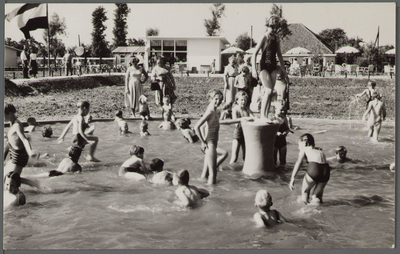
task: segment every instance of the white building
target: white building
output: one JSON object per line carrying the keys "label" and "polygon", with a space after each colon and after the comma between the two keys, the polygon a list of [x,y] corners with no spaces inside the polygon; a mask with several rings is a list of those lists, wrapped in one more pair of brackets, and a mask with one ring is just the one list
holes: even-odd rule
{"label": "white building", "polygon": [[19,67],[20,60],[19,58],[20,52],[23,50],[16,49],[16,48],[5,45],[4,56],[4,68],[15,68]]}
{"label": "white building", "polygon": [[187,70],[192,71],[202,71],[202,69],[208,68],[215,58],[216,62],[216,71],[218,72],[222,70],[221,61],[221,51],[224,50],[229,43],[225,37],[214,37],[210,36],[198,37],[178,37],[150,36],[146,38],[146,46],[145,59],[150,59],[162,55],[166,58],[166,62],[173,56],[175,62],[181,65],[186,65]]}

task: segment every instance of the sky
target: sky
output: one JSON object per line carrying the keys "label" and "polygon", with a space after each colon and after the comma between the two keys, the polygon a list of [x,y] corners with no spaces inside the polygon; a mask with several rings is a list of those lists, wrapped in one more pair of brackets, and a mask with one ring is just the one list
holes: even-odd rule
{"label": "sky", "polygon": [[[279,3],[283,10],[283,15],[289,23],[301,23],[317,34],[326,29],[340,28],[344,30],[349,38],[360,37],[367,43],[374,42],[379,28],[380,34],[379,45],[396,45],[395,7],[395,3],[359,3]],[[145,38],[147,28],[158,28],[160,36],[207,36],[203,20],[211,18],[211,3],[201,4],[188,3],[184,4],[173,4],[127,4],[131,10],[127,18],[128,28],[127,38]],[[97,7],[101,6],[105,7],[107,19],[106,40],[112,42],[113,34],[112,34],[115,5],[103,3],[95,4],[82,4],[78,3],[66,4],[53,4],[48,4],[50,18],[53,13],[57,13],[61,19],[65,19],[67,35],[59,37],[67,47],[78,46],[78,35],[81,43],[91,44],[92,22],[92,13]],[[232,3],[225,5],[225,15],[221,20],[222,31],[220,36],[224,37],[233,45],[237,37],[246,32],[258,42],[265,29],[265,20],[270,14],[272,3]],[[5,21],[5,38],[9,37],[17,41],[24,37],[18,26],[15,18],[9,22]],[[30,32],[36,40],[43,42],[43,29]],[[22,5],[23,4],[5,4],[5,14]]]}

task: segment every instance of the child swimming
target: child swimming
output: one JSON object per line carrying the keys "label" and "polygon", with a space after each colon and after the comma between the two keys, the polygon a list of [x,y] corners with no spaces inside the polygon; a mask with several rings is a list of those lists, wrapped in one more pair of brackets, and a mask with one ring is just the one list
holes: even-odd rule
{"label": "child swimming", "polygon": [[3,199],[4,197],[4,208],[6,208],[10,206],[20,206],[25,205],[26,201],[26,198],[23,192],[18,189],[21,185],[21,180],[20,175],[16,172],[12,171],[5,175],[4,180],[4,190],[5,188]]}
{"label": "child swimming", "polygon": [[99,139],[95,136],[87,136],[85,132],[87,125],[85,121],[85,116],[87,116],[90,110],[90,103],[86,101],[82,101],[77,104],[78,108],[78,112],[67,125],[58,139],[59,143],[63,141],[66,134],[71,126],[71,124],[73,128],[72,135],[73,133],[72,147],[78,151],[75,152],[81,153],[86,144],[90,145],[89,155],[87,155],[86,160],[94,162],[100,162],[94,155]]}
{"label": "child swimming", "polygon": [[[216,184],[217,169],[227,157],[228,153],[224,150],[218,147],[219,133],[220,126],[219,119],[217,112],[217,107],[221,104],[222,100],[222,92],[216,89],[213,89],[208,92],[208,97],[210,102],[204,114],[196,124],[194,129],[202,145],[202,149],[205,153],[205,159],[203,169],[201,176],[202,179],[208,179],[208,184]],[[200,129],[203,125],[207,125],[207,131],[204,137]]]}
{"label": "child swimming", "polygon": [[[6,164],[4,168],[4,173],[15,172],[20,176],[24,167],[26,166],[28,162],[30,157],[34,157],[38,158],[40,154],[31,148],[30,142],[25,136],[23,127],[21,123],[17,118],[16,113],[16,109],[13,104],[5,104],[4,113],[4,120],[10,122],[10,127],[6,137],[7,143],[4,148],[4,161],[9,153],[10,155],[10,160]],[[39,188],[39,183],[35,181],[20,177],[21,183],[29,185],[34,187]]]}
{"label": "child swimming", "polygon": [[156,158],[151,161],[150,168],[153,173],[152,180],[153,183],[156,184],[167,185],[171,185],[172,183],[173,178],[173,174],[170,172],[163,169],[164,165],[164,161],[158,158]]}
{"label": "child swimming", "polygon": [[175,125],[176,125],[178,130],[180,130],[183,136],[189,143],[193,143],[198,141],[199,139],[194,130],[190,127],[191,121],[189,118],[182,118],[184,119],[180,119],[176,120]]}
{"label": "child swimming", "polygon": [[259,208],[259,212],[255,213],[253,217],[254,220],[259,227],[271,227],[279,223],[282,223],[281,218],[283,218],[287,222],[286,218],[283,217],[281,213],[276,210],[271,210],[271,207],[273,204],[271,195],[269,194],[267,190],[259,190],[256,195],[255,198],[255,206]]}
{"label": "child swimming", "polygon": [[168,95],[165,95],[163,99],[162,111],[163,119],[164,121],[158,127],[164,130],[168,130],[175,129],[175,126],[173,122],[175,121],[175,117],[173,114],[172,109],[172,105],[170,101],[170,99]]}
{"label": "child swimming", "polygon": [[144,156],[144,152],[145,152],[143,147],[135,145],[130,146],[130,153],[131,157],[122,164],[118,172],[118,176],[124,176],[131,179],[142,180],[146,179],[144,175],[150,173],[150,172],[145,165],[144,161],[143,160]]}
{"label": "child swimming", "polygon": [[129,133],[129,128],[127,123],[124,119],[122,115],[123,114],[121,110],[117,111],[114,122],[116,122],[118,125],[120,134],[124,134]]}
{"label": "child swimming", "polygon": [[200,199],[204,198],[208,196],[209,196],[209,192],[207,190],[203,189],[199,189],[195,186],[189,185],[189,172],[186,170],[181,170],[177,172],[176,172],[173,177],[173,184],[174,186],[178,186],[177,190],[175,191],[176,195],[178,198],[178,202],[177,202],[180,206],[189,207],[195,207]]}
{"label": "child swimming", "polygon": [[[289,185],[289,187],[292,191],[294,188],[294,181],[297,174],[302,165],[304,159],[307,159],[308,165],[307,172],[304,177],[302,187],[302,199],[305,204],[312,203],[321,203],[323,202],[322,198],[324,189],[326,185],[330,178],[330,167],[326,160],[325,155],[320,148],[315,147],[314,137],[310,134],[307,133],[300,136],[298,143],[299,147],[299,153],[298,158],[294,167]],[[310,193],[312,188],[313,190],[310,202]],[[313,189],[314,185],[316,187]]]}
{"label": "child swimming", "polygon": [[143,136],[148,136],[152,135],[148,132],[148,124],[145,120],[141,120],[143,121],[140,124],[140,135]]}

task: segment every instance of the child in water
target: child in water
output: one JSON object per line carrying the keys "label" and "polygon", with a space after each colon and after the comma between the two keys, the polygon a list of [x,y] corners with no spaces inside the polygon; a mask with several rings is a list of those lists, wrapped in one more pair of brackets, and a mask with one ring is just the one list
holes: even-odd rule
{"label": "child in water", "polygon": [[120,110],[116,113],[114,122],[118,123],[120,135],[121,134],[129,133],[129,128],[127,123],[124,119],[122,115],[123,114],[121,110]]}
{"label": "child in water", "polygon": [[372,81],[368,81],[367,85],[367,89],[365,89],[362,93],[356,94],[356,99],[363,97],[365,94],[367,97],[366,106],[368,109],[368,105],[369,103],[372,99],[372,95],[377,92],[375,88],[376,86],[376,82]]}
{"label": "child in water", "polygon": [[[239,91],[235,97],[235,105],[232,110],[232,120],[239,120],[244,117],[254,117],[254,116],[248,107],[248,101],[249,97],[247,93],[243,91]],[[239,153],[241,147],[242,149],[243,162],[245,158],[245,151],[246,153],[245,144],[243,130],[242,131],[241,123],[237,123],[233,133],[232,148],[232,153],[230,161],[230,164],[236,163]]]}
{"label": "child in water", "polygon": [[148,136],[152,135],[148,132],[148,124],[144,119],[140,124],[140,135],[143,136]]}
{"label": "child in water", "polygon": [[131,157],[122,164],[118,172],[118,176],[124,176],[131,179],[142,180],[146,179],[145,176],[146,174],[150,173],[150,172],[145,165],[144,160],[143,162],[144,154],[144,148],[140,146],[134,145],[133,144],[130,148],[130,153]]}
{"label": "child in water", "polygon": [[25,205],[26,202],[26,198],[23,192],[20,191],[19,188],[21,185],[21,179],[19,174],[15,172],[11,171],[4,178],[4,186],[5,190],[4,195],[4,208],[6,208],[10,206],[20,206]]}
{"label": "child in water", "polygon": [[[298,143],[299,147],[299,155],[293,170],[290,182],[289,187],[292,191],[294,188],[294,181],[297,174],[302,165],[304,159],[307,159],[308,163],[308,168],[303,180],[302,191],[302,199],[305,204],[312,203],[322,203],[323,192],[326,185],[330,178],[330,167],[326,159],[325,155],[320,148],[315,147],[314,137],[310,134],[307,133],[300,136]],[[312,188],[313,190],[311,196],[311,201],[310,198],[310,193]],[[316,187],[313,189],[314,185]]]}
{"label": "child in water", "polygon": [[180,206],[189,207],[193,207],[197,205],[199,199],[205,198],[205,197],[209,196],[209,192],[207,190],[203,189],[199,189],[195,186],[189,185],[189,172],[186,170],[181,170],[177,172],[176,172],[173,177],[173,184],[174,186],[178,186],[177,190],[175,191],[176,195],[178,198],[178,202],[177,202]]}
{"label": "child in water", "polygon": [[[24,167],[26,166],[28,162],[30,157],[38,158],[40,154],[31,148],[30,142],[25,136],[23,127],[21,123],[17,118],[16,113],[16,108],[11,104],[5,104],[4,113],[4,118],[5,122],[9,122],[11,124],[6,137],[7,143],[4,148],[4,161],[9,153],[10,153],[10,160],[6,164],[4,168],[4,173],[15,172],[20,176]],[[39,184],[35,181],[20,177],[21,183],[29,185],[34,187],[39,188]]]}
{"label": "child in water", "polygon": [[152,180],[153,183],[155,184],[168,185],[172,185],[173,175],[171,172],[163,170],[164,165],[164,161],[158,158],[156,158],[151,161],[150,168],[153,173]]}
{"label": "child in water", "polygon": [[281,167],[286,165],[287,145],[286,137],[289,133],[290,131],[288,124],[288,123],[285,112],[286,112],[284,105],[280,104],[280,105],[275,107],[277,117],[278,117],[284,120],[283,121],[280,125],[276,135],[274,146],[274,161],[275,165],[277,165],[278,157],[278,152],[279,154],[279,166]]}
{"label": "child in water", "polygon": [[[382,123],[382,121],[384,121],[386,117],[386,113],[385,104],[381,101],[381,97],[379,93],[375,92],[373,92],[371,96],[371,100],[368,105],[367,109],[363,115],[363,119],[367,121],[367,124],[369,128],[368,135],[371,141],[376,142],[380,141],[378,139]],[[368,115],[368,120],[367,118]]]}
{"label": "child in water", "polygon": [[172,110],[172,106],[170,102],[170,99],[168,95],[165,95],[163,99],[162,111],[163,119],[164,120],[159,126],[159,128],[166,130],[174,129],[175,127],[174,123],[173,122],[175,121],[175,117],[173,114]]}
{"label": "child in water", "polygon": [[[217,112],[217,107],[221,104],[222,100],[222,92],[216,89],[213,89],[208,92],[208,97],[210,102],[204,114],[195,125],[194,129],[202,145],[202,149],[205,153],[205,159],[202,173],[200,178],[208,179],[208,184],[216,184],[217,169],[227,157],[228,153],[224,150],[218,147],[219,134],[219,130],[220,126],[219,119]],[[205,124],[207,128],[206,134],[204,137],[200,128]]]}
{"label": "child in water", "polygon": [[73,133],[72,148],[79,150],[79,154],[83,150],[87,143],[90,145],[89,155],[87,155],[86,160],[94,162],[100,162],[94,155],[99,139],[95,136],[87,136],[85,131],[88,126],[85,120],[85,116],[89,115],[90,107],[90,103],[86,101],[82,101],[77,104],[78,108],[78,112],[67,125],[58,139],[60,144],[63,141],[66,134],[71,126],[71,124],[73,128],[72,135]]}
{"label": "child in water", "polygon": [[178,130],[180,130],[183,136],[189,143],[193,143],[198,141],[199,139],[194,130],[190,127],[191,121],[189,118],[184,118],[182,119],[178,119],[175,123],[176,127],[177,125]]}
{"label": "child in water", "polygon": [[281,218],[282,217],[287,222],[286,218],[283,217],[281,213],[276,210],[271,210],[271,207],[273,204],[271,195],[269,194],[267,190],[259,190],[256,195],[255,198],[255,206],[259,208],[259,212],[255,213],[253,217],[258,227],[271,227],[279,223],[282,223]]}

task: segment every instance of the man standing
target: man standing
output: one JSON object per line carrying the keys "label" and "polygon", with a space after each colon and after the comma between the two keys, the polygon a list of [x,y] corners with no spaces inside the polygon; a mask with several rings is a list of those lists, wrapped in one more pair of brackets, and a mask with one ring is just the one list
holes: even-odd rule
{"label": "man standing", "polygon": [[23,72],[23,78],[29,79],[28,72],[29,66],[29,62],[28,55],[29,57],[28,48],[25,44],[24,49],[21,53],[20,58],[22,62]]}
{"label": "man standing", "polygon": [[73,73],[72,72],[72,57],[70,48],[64,56],[65,68],[65,74],[67,77],[70,72],[71,77]]}
{"label": "man standing", "polygon": [[211,74],[215,74],[216,59],[215,58],[211,64]]}

